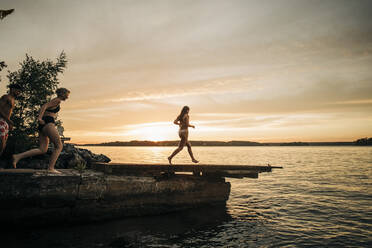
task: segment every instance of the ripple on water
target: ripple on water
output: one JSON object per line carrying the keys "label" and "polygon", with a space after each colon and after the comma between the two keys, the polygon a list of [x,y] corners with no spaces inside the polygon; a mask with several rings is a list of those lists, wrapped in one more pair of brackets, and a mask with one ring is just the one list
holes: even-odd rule
{"label": "ripple on water", "polygon": [[[194,154],[203,164],[219,164],[280,165],[284,166],[284,170],[275,170],[271,173],[261,174],[259,179],[231,179],[231,194],[225,209],[214,211],[210,207],[206,211],[194,210],[187,214],[178,213],[156,217],[147,217],[82,227],[36,231],[32,237],[39,237],[35,242],[31,237],[16,241],[21,245],[28,244],[36,246],[48,244],[48,239],[59,240],[62,232],[64,247],[106,247],[125,247],[123,242],[128,242],[128,237],[136,237],[132,244],[142,247],[257,247],[371,247],[372,238],[372,148],[358,147],[193,147]],[[166,159],[175,147],[91,147],[93,152],[107,154],[114,162],[167,163]],[[176,162],[191,163],[186,150],[175,157]],[[79,232],[79,240],[75,237]]]}

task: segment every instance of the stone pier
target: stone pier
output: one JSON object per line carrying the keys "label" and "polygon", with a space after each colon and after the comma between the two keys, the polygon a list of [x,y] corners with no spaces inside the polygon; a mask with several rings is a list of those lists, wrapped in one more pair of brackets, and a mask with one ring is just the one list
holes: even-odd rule
{"label": "stone pier", "polygon": [[44,170],[22,169],[1,169],[0,174],[0,220],[3,225],[39,226],[63,223],[78,223],[111,219],[120,218],[128,216],[139,216],[165,213],[207,205],[224,205],[229,198],[230,188],[230,183],[226,182],[224,177],[207,177],[191,175],[153,176],[118,175],[110,174],[101,171],[85,170],[81,175],[77,170],[67,169],[62,169],[62,174],[51,174]]}

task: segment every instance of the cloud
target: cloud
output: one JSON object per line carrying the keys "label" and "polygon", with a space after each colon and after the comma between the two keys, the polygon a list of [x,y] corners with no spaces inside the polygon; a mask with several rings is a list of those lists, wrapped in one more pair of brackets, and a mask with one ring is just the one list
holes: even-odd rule
{"label": "cloud", "polygon": [[331,102],[330,104],[348,105],[368,105],[372,104],[372,99],[361,99],[359,100],[351,100],[345,101]]}
{"label": "cloud", "polygon": [[173,123],[171,121],[169,122],[153,122],[147,123],[131,124],[114,127],[110,127],[110,129],[115,130],[120,130],[135,129],[139,128],[156,127],[161,127],[168,126]]}
{"label": "cloud", "polygon": [[126,96],[119,98],[106,100],[109,102],[122,102],[133,101],[156,100],[168,98],[182,97],[196,95],[228,94],[228,93],[245,91],[253,88],[257,85],[254,83],[252,78],[246,77],[236,77],[238,78],[222,79],[217,79],[199,82],[189,82],[182,85],[173,86],[161,89],[161,90],[142,91],[142,92],[137,91],[131,92],[126,93]]}
{"label": "cloud", "polygon": [[127,136],[125,133],[119,132],[98,131],[92,131],[80,130],[76,130],[70,131],[72,130],[66,130],[65,132],[68,136],[73,137],[81,138],[82,137],[104,137],[108,138],[115,137],[121,137],[125,138]]}
{"label": "cloud", "polygon": [[[17,8],[14,16],[1,25],[2,41],[0,45],[1,56],[14,71],[27,52],[36,58],[50,58],[63,49],[68,53],[69,65],[61,80],[61,86],[72,89],[71,99],[63,105],[62,119],[71,130],[79,130],[73,135],[84,135],[83,129],[89,131],[86,135],[93,137],[96,129],[97,137],[120,135],[120,129],[105,131],[108,127],[121,127],[125,124],[160,122],[173,119],[183,105],[191,106],[191,118],[206,132],[222,134],[224,130],[241,132],[245,135],[257,127],[280,131],[288,125],[288,136],[296,125],[307,128],[312,124],[319,124],[315,134],[328,127],[322,120],[328,120],[334,125],[344,125],[352,130],[354,126],[345,120],[349,117],[355,121],[354,113],[370,117],[371,109],[372,24],[370,12],[372,3],[368,1],[246,1],[242,0],[222,1],[160,1],[156,3],[143,1],[33,1],[3,0],[2,5]],[[146,126],[127,126],[124,130],[152,127]],[[358,129],[369,129],[365,124]],[[264,131],[259,135],[268,135]]]}

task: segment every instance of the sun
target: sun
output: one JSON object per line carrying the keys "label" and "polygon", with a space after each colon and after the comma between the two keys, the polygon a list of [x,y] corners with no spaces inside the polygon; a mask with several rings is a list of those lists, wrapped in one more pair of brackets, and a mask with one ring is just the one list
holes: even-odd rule
{"label": "sun", "polygon": [[140,135],[142,140],[157,141],[167,140],[170,136],[170,133],[169,128],[158,126],[147,126],[149,127],[144,127],[139,130],[140,131]]}
{"label": "sun", "polygon": [[168,123],[164,123],[160,122],[162,123],[149,123],[141,124],[133,126],[131,131],[130,132],[132,136],[137,137],[135,138],[139,140],[158,141],[162,141],[166,140],[173,139],[176,133],[177,132],[175,128]]}
{"label": "sun", "polygon": [[150,135],[145,138],[143,139],[150,141],[162,141],[166,140],[165,136],[157,135]]}

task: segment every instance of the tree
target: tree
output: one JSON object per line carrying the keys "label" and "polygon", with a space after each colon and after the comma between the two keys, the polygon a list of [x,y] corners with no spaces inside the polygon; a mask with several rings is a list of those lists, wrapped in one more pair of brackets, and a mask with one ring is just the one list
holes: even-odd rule
{"label": "tree", "polygon": [[367,138],[362,138],[355,141],[354,143],[359,146],[371,146],[372,144],[372,138],[369,138],[365,137]]}
{"label": "tree", "polygon": [[1,72],[3,68],[7,67],[7,66],[4,61],[0,61],[0,70]]}
{"label": "tree", "polygon": [[0,20],[4,19],[7,15],[9,15],[13,13],[15,9],[11,9],[7,10],[0,10]]}
{"label": "tree", "polygon": [[[4,61],[0,61],[0,73],[3,69],[3,68],[7,67],[7,66]],[[1,81],[1,76],[0,78],[0,83]]]}
{"label": "tree", "polygon": [[[7,146],[11,149],[11,152],[19,152],[29,148],[36,143],[36,137],[38,124],[37,119],[39,112],[41,106],[51,99],[51,98],[59,84],[58,75],[62,73],[66,67],[67,63],[66,55],[63,51],[58,57],[56,62],[49,60],[42,61],[36,60],[32,57],[26,54],[26,59],[20,64],[21,68],[17,71],[11,72],[7,75],[10,84],[16,83],[22,86],[22,93],[17,99],[15,107],[11,119],[14,123],[14,128],[10,133]],[[56,125],[61,125],[60,120]]]}

